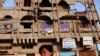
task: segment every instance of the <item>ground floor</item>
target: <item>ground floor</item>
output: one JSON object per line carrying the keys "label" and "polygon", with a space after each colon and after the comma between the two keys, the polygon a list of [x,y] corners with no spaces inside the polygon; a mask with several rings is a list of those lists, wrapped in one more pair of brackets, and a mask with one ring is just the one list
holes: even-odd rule
{"label": "ground floor", "polygon": [[[98,55],[97,55],[96,51],[92,50],[90,51],[82,51],[76,52],[70,51],[60,52],[56,52],[55,51],[54,56],[100,56]],[[0,56],[40,56],[40,54],[38,53],[17,53],[13,54],[0,54]]]}
{"label": "ground floor", "polygon": [[[83,48],[69,49],[63,49],[63,50],[58,48],[60,47],[56,45],[53,46],[54,50],[54,56],[100,56],[100,51],[97,50],[99,49],[93,48]],[[23,49],[20,47],[13,47],[12,49],[6,50],[7,49],[3,50],[0,50],[0,56],[41,56],[39,53],[38,49],[41,45],[40,43],[37,48],[37,46],[35,46],[31,49]],[[79,51],[79,49],[80,49],[80,50]]]}
{"label": "ground floor", "polygon": [[40,46],[45,45],[52,45],[53,47],[54,52],[54,56],[100,56],[100,43],[95,42],[93,38],[91,37],[85,37],[82,39],[81,37],[80,41],[76,41],[76,38],[66,37],[67,38],[59,39],[59,41],[58,43],[56,39],[39,39],[37,43],[35,43],[34,39],[16,39],[15,43],[13,40],[14,39],[7,39],[9,40],[5,39],[7,40],[4,39],[0,40],[0,56],[40,56],[39,51]]}

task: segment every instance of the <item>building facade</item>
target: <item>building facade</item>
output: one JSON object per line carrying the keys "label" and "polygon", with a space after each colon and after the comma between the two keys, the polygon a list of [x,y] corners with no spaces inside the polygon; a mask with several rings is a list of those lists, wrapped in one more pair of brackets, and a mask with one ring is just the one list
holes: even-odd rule
{"label": "building facade", "polygon": [[[16,6],[14,7],[3,7],[2,4],[3,2],[4,4],[5,0],[0,0],[0,56],[40,56],[40,55],[38,50],[40,46],[45,44],[49,45],[53,45],[54,51],[54,56],[65,56],[63,55],[72,56],[100,56],[99,54],[100,52],[100,19],[98,15],[94,4],[94,0],[14,0],[16,4]],[[70,5],[74,5],[76,2],[80,2],[81,3],[85,6],[86,10],[84,11],[77,11],[76,9],[72,9],[71,10]]]}

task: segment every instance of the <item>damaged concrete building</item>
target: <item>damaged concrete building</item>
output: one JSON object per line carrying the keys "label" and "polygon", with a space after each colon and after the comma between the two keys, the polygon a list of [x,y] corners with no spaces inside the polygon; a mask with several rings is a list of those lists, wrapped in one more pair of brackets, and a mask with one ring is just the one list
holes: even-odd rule
{"label": "damaged concrete building", "polygon": [[[6,1],[4,0],[0,0],[0,56],[40,56],[39,52],[38,50],[40,46],[45,44],[49,45],[53,45],[54,51],[54,56],[63,56],[64,54],[68,56],[99,56],[100,50],[100,19],[97,13],[97,11],[94,4],[94,0],[14,0],[16,6],[12,7],[3,7],[2,4]],[[70,5],[75,5],[76,2],[78,2],[82,3],[85,7],[86,8],[85,11],[78,11],[75,9],[71,9]]]}

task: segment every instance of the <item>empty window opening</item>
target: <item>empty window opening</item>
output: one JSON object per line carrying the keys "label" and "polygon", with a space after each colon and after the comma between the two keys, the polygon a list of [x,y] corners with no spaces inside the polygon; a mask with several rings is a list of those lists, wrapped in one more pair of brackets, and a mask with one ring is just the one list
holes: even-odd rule
{"label": "empty window opening", "polygon": [[38,18],[39,20],[48,21],[52,21],[50,17],[45,15],[46,16],[41,16]]}
{"label": "empty window opening", "polygon": [[32,25],[34,20],[35,20],[35,17],[34,16],[26,15],[28,16],[24,16],[21,20],[21,25],[25,26],[23,27],[26,28],[31,28]]}
{"label": "empty window opening", "polygon": [[64,8],[70,9],[69,3],[68,5],[64,0],[61,0],[58,5],[63,7]]}
{"label": "empty window opening", "polygon": [[42,0],[42,2],[40,4],[41,7],[51,7],[53,5],[48,1],[50,0]]}
{"label": "empty window opening", "polygon": [[35,17],[34,16],[26,15],[28,16],[24,16],[21,20],[21,21],[28,20],[28,21],[35,20]]}
{"label": "empty window opening", "polygon": [[31,6],[31,0],[24,0],[24,6]]}
{"label": "empty window opening", "polygon": [[3,17],[5,18],[12,18],[12,17],[8,15],[8,16]]}
{"label": "empty window opening", "polygon": [[84,22],[76,22],[75,25],[76,23],[76,28],[88,28],[88,24],[84,24]]}
{"label": "empty window opening", "polygon": [[89,24],[89,20],[85,17],[79,17],[80,22],[76,22],[76,27],[79,28],[77,27],[82,28],[89,28],[90,22]]}
{"label": "empty window opening", "polygon": [[32,24],[33,23],[21,23],[24,27],[24,28],[28,29],[26,28],[31,28]]}
{"label": "empty window opening", "polygon": [[7,20],[12,19],[12,17],[13,16],[8,15],[3,18]]}
{"label": "empty window opening", "polygon": [[77,20],[77,17],[75,16],[65,16],[67,15],[60,17],[60,20]]}

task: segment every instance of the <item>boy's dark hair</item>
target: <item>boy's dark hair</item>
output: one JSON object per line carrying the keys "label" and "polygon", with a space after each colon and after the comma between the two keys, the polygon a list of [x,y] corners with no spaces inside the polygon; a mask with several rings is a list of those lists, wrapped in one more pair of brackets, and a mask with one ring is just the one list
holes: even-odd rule
{"label": "boy's dark hair", "polygon": [[42,52],[43,48],[47,49],[49,52],[53,52],[53,46],[51,45],[42,45],[39,49],[39,53],[42,54]]}

